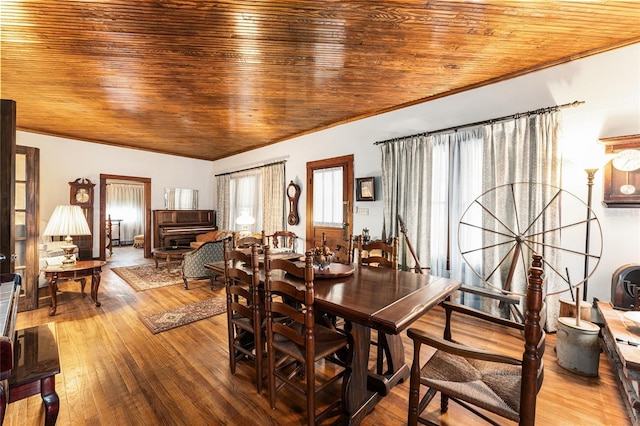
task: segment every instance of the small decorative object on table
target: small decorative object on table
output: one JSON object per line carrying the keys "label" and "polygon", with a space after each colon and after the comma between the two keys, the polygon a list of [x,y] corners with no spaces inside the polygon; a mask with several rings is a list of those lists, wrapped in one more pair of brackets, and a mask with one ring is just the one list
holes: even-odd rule
{"label": "small decorative object on table", "polygon": [[332,261],[334,254],[328,246],[324,245],[321,247],[316,247],[312,249],[313,261],[314,265],[318,267],[321,270],[328,268]]}

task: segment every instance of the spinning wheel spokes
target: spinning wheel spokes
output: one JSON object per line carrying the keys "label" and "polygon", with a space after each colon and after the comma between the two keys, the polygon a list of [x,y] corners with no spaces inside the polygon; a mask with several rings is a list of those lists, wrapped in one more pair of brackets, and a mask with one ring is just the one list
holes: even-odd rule
{"label": "spinning wheel spokes", "polygon": [[[546,267],[546,278],[549,283],[547,295],[560,293],[574,288],[589,279],[598,265],[602,251],[602,234],[598,219],[588,206],[574,195],[551,185],[531,183],[515,183],[496,187],[482,194],[471,203],[459,221],[458,242],[461,255],[469,267],[485,284],[504,293],[524,294],[527,277],[527,261],[533,253],[541,254]],[[595,260],[589,267],[585,278],[585,259]],[[587,225],[593,227],[591,234],[587,233]],[[579,281],[569,277],[580,277]],[[585,237],[589,244],[585,247]]]}

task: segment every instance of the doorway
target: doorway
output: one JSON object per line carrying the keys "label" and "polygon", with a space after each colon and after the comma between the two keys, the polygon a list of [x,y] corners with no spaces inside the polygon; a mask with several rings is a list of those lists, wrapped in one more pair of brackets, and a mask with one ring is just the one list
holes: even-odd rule
{"label": "doorway", "polygon": [[306,230],[306,250],[323,245],[323,235],[328,246],[334,248],[338,245],[342,245],[352,236],[353,198],[353,155],[348,155],[307,163],[307,180],[308,184],[306,210],[307,225]]}
{"label": "doorway", "polygon": [[106,231],[107,219],[106,214],[107,202],[106,197],[107,181],[111,180],[128,181],[144,185],[144,239],[143,252],[145,258],[151,258],[151,179],[149,178],[116,175],[100,174],[100,259],[106,261]]}

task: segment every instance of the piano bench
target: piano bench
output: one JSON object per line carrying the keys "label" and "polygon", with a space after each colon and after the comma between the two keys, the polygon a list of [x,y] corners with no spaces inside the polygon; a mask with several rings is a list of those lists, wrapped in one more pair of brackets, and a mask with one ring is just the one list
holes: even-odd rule
{"label": "piano bench", "polygon": [[60,366],[55,323],[46,324],[15,331],[14,350],[14,365],[8,380],[9,392],[8,404],[37,394],[41,395],[45,409],[45,425],[55,425],[59,410],[59,398],[55,390],[55,375],[60,373]]}

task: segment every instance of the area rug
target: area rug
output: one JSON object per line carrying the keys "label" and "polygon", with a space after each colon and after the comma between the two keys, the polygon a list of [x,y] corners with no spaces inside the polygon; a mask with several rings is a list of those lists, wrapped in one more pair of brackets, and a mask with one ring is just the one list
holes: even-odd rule
{"label": "area rug", "polygon": [[179,267],[174,266],[170,273],[168,273],[165,265],[160,265],[157,269],[154,263],[138,265],[133,266],[112,268],[111,269],[132,287],[137,291],[141,291],[183,283],[181,272]]}
{"label": "area rug", "polygon": [[141,317],[142,321],[153,334],[155,334],[181,326],[197,321],[215,316],[226,312],[226,303],[225,296],[223,296],[186,305]]}

